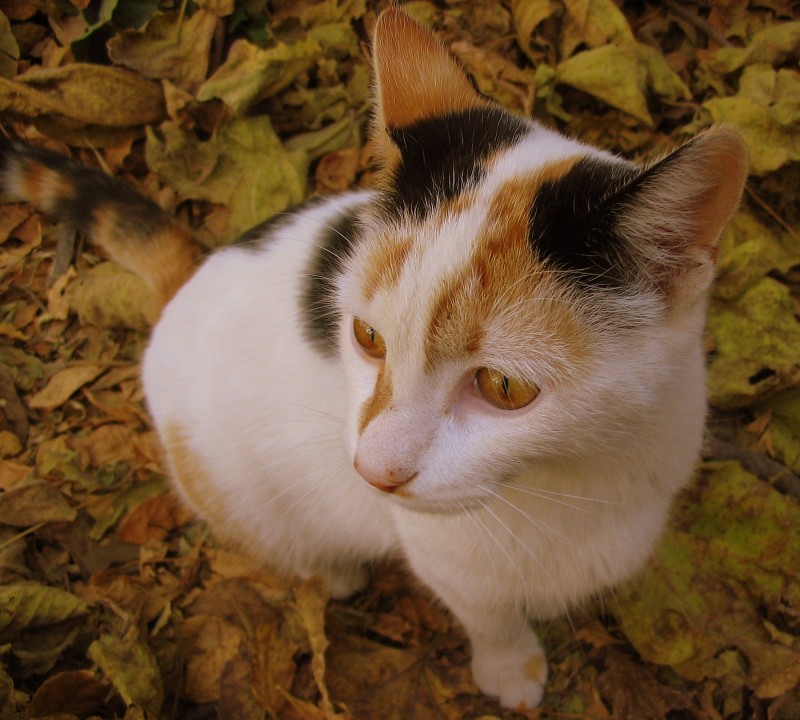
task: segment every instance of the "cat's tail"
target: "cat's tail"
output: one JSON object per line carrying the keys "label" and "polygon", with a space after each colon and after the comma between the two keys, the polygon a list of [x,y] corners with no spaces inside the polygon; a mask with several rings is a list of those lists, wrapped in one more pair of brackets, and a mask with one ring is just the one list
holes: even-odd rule
{"label": "cat's tail", "polygon": [[158,312],[194,273],[200,253],[199,247],[185,228],[156,204],[140,195],[134,188],[98,170],[82,166],[48,150],[0,138],[0,186],[5,194],[30,203],[47,214],[70,224],[85,235],[90,242],[100,247],[117,263],[141,277],[152,291]]}

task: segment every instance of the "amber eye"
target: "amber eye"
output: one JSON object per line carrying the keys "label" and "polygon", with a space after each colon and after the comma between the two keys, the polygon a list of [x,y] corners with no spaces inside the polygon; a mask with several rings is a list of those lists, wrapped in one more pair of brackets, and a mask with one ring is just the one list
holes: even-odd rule
{"label": "amber eye", "polygon": [[372,357],[380,359],[384,357],[386,353],[386,348],[385,343],[381,335],[372,327],[362,320],[354,317],[353,327],[355,338],[367,354]]}
{"label": "amber eye", "polygon": [[476,372],[476,384],[483,397],[491,404],[501,409],[512,410],[521,408],[532,402],[538,395],[540,391],[539,387],[532,383],[511,378],[496,370],[483,367]]}

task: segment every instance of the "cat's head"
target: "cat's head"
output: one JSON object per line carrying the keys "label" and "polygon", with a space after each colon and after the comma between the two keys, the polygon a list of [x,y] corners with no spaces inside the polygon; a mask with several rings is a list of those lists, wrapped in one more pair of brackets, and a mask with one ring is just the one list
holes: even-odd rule
{"label": "cat's head", "polygon": [[383,165],[378,197],[362,218],[336,290],[342,321],[338,341],[351,390],[346,435],[355,466],[369,483],[393,493],[396,501],[421,509],[459,510],[490,497],[494,484],[526,465],[596,458],[632,443],[658,442],[659,429],[648,442],[648,424],[661,429],[675,393],[694,393],[693,406],[702,414],[701,336],[707,295],[721,232],[739,200],[746,174],[745,149],[736,133],[725,128],[708,131],[651,166],[641,167],[512,115],[480,96],[446,50],[404,13],[393,8],[380,15],[375,34],[376,111],[373,138]]}

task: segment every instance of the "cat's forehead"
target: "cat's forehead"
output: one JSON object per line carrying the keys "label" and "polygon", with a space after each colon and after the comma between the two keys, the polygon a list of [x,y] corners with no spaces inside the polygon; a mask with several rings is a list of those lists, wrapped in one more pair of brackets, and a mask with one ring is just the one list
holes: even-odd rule
{"label": "cat's forehead", "polygon": [[358,288],[361,302],[377,323],[383,320],[392,326],[387,328],[410,353],[414,348],[428,374],[444,364],[467,361],[476,356],[508,366],[520,361],[522,347],[527,359],[545,344],[552,362],[572,363],[585,347],[585,330],[566,289],[536,255],[530,241],[531,211],[540,188],[566,174],[582,155],[561,153],[541,163],[510,161],[500,153],[486,169],[482,181],[446,198],[423,214],[407,213],[376,221],[359,253]]}

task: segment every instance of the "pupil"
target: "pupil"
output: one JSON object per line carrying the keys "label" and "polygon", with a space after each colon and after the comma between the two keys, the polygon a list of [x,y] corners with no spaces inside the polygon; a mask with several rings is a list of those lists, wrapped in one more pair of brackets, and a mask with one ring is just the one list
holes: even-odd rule
{"label": "pupil", "polygon": [[373,328],[372,327],[368,327],[367,332],[370,342],[373,343],[375,342],[375,332]]}
{"label": "pupil", "polygon": [[502,376],[502,389],[504,394],[507,395],[509,394],[509,390],[510,382],[509,378],[506,376]]}

